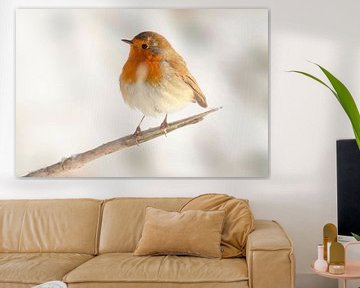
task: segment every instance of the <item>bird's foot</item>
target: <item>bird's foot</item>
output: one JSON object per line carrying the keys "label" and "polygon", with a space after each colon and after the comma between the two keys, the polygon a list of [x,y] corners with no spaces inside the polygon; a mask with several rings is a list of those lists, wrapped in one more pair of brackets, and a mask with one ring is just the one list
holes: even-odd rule
{"label": "bird's foot", "polygon": [[138,126],[133,134],[134,137],[135,135],[135,139],[137,146],[141,146],[139,144],[139,138],[141,138],[142,134],[142,132],[140,126]]}
{"label": "bird's foot", "polygon": [[167,136],[167,132],[168,124],[165,119],[161,124],[160,127],[163,132],[165,136]]}
{"label": "bird's foot", "polygon": [[162,130],[165,136],[167,136],[167,130],[168,126],[167,119],[167,114],[166,114],[164,119],[160,126],[160,127]]}

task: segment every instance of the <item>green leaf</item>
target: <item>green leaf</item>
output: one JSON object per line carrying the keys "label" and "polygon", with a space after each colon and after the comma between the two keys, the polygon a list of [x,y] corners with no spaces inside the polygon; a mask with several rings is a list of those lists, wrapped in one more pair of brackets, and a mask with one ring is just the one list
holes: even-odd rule
{"label": "green leaf", "polygon": [[353,129],[355,137],[356,137],[356,141],[359,148],[360,151],[360,135],[358,134],[357,134],[356,130]]}
{"label": "green leaf", "polygon": [[354,238],[358,241],[360,241],[360,235],[354,234],[356,233],[351,233]]}
{"label": "green leaf", "polygon": [[318,78],[308,73],[296,70],[291,70],[287,72],[291,72],[301,74],[306,76],[316,81],[317,81],[326,87],[334,94],[337,99],[338,97],[338,96],[334,90],[321,80]]}
{"label": "green leaf", "polygon": [[358,109],[354,100],[351,94],[344,84],[323,67],[315,63],[312,63],[318,66],[328,79],[333,87],[333,89],[328,85],[318,78],[308,73],[300,71],[293,70],[288,72],[292,72],[304,75],[320,83],[329,89],[334,95],[342,106],[350,121],[353,129],[356,140],[359,149],[360,151],[360,115]]}
{"label": "green leaf", "polygon": [[323,67],[317,64],[316,64],[322,71],[327,77],[334,88],[338,96],[338,100],[347,114],[352,124],[355,136],[359,149],[360,151],[360,115],[358,109],[354,100],[351,94],[344,84]]}

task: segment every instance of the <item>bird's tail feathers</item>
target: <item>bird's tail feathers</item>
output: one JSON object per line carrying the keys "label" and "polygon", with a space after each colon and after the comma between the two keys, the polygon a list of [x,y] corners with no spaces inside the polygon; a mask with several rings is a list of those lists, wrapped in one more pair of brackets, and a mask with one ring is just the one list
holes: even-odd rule
{"label": "bird's tail feathers", "polygon": [[198,104],[202,107],[204,108],[208,107],[208,104],[207,104],[205,96],[203,94],[195,93],[194,92],[195,96],[195,99]]}

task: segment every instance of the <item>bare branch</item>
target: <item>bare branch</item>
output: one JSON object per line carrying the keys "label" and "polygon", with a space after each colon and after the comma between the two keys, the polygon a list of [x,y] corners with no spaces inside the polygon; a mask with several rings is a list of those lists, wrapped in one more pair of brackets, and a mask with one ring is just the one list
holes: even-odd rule
{"label": "bare branch", "polygon": [[106,143],[85,152],[74,155],[54,164],[35,171],[31,172],[23,177],[39,177],[54,176],[59,173],[79,168],[83,166],[87,163],[101,157],[120,150],[142,143],[146,142],[153,139],[182,127],[192,124],[198,123],[199,121],[203,120],[205,116],[222,108],[223,107],[218,107],[199,114],[173,122],[168,124],[166,131],[160,127],[151,128],[141,132],[141,134],[137,136],[132,134]]}

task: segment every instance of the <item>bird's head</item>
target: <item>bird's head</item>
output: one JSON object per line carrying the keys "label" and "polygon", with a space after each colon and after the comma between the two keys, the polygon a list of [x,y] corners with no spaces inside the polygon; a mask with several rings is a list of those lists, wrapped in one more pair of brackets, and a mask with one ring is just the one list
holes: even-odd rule
{"label": "bird's head", "polygon": [[135,57],[139,59],[156,60],[154,59],[160,60],[166,57],[167,54],[173,50],[170,44],[166,39],[166,38],[159,34],[154,32],[147,31],[139,34],[135,36],[132,40],[122,39],[122,41],[130,45],[130,53],[129,57]]}

